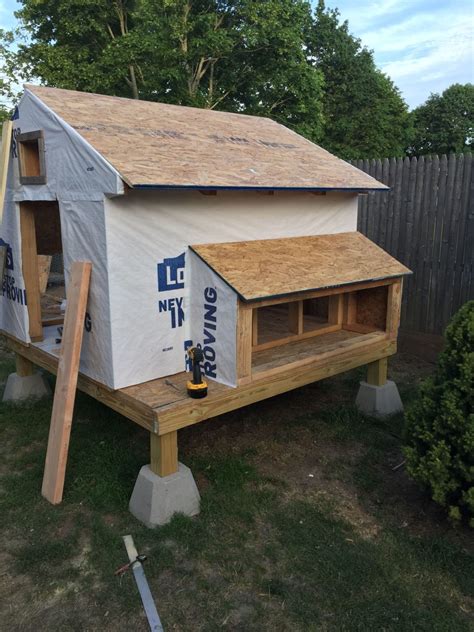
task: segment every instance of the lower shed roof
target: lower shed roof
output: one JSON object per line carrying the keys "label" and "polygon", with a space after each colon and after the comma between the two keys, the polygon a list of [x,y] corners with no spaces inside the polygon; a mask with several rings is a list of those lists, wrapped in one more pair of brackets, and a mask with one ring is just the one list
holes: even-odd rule
{"label": "lower shed roof", "polygon": [[328,235],[200,245],[194,245],[190,248],[237,293],[241,299],[247,302],[280,297],[295,293],[337,287],[360,282],[380,280],[410,274],[411,271],[359,232],[348,232]]}

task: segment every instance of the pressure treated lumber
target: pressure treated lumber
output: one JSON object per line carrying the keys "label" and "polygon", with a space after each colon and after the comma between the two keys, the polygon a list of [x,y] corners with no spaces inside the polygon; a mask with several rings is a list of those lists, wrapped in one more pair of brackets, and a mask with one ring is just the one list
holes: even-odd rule
{"label": "pressure treated lumber", "polygon": [[5,199],[7,180],[11,143],[12,133],[12,121],[6,121],[3,123],[2,134],[2,140],[0,156],[0,226],[2,222]]}
{"label": "pressure treated lumber", "polygon": [[55,390],[43,481],[42,494],[51,504],[59,504],[62,499],[68,451],[78,374],[84,326],[83,326],[87,302],[92,264],[88,262],[74,262],[71,267],[71,276],[67,293],[67,303],[63,333],[58,363],[58,372]]}
{"label": "pressure treated lumber", "polygon": [[207,109],[194,108],[28,85],[25,90],[33,93],[92,145],[119,173],[129,186],[192,187],[201,191],[218,188],[313,189],[386,190],[385,186],[325,150],[270,119]]}
{"label": "pressure treated lumber", "polygon": [[386,329],[390,336],[395,339],[397,337],[400,319],[402,296],[402,282],[401,280],[389,286],[388,293],[387,318],[386,321]]}
{"label": "pressure treated lumber", "polygon": [[152,472],[162,477],[172,474],[178,471],[178,456],[177,431],[173,431],[164,435],[150,433],[150,454],[151,458],[150,465]]}
{"label": "pressure treated lumber", "polygon": [[237,366],[237,376],[239,384],[243,383],[251,378],[252,347],[253,329],[252,310],[242,310],[239,304],[237,326],[237,348],[236,352]]}
{"label": "pressure treated lumber", "polygon": [[16,371],[17,375],[21,377],[25,377],[33,375],[34,371],[34,366],[29,360],[18,354],[17,353],[15,357],[16,365]]}
{"label": "pressure treated lumber", "polygon": [[276,395],[349,370],[358,366],[362,366],[382,357],[393,355],[396,351],[396,341],[383,338],[358,349],[353,354],[341,353],[338,358],[332,357],[321,360],[315,358],[313,363],[297,369],[293,369],[290,364],[288,370],[265,379],[253,381],[247,384],[234,388],[210,389],[208,397],[202,400],[193,400],[192,405],[188,402],[179,402],[161,407],[158,411],[158,430],[160,434],[165,434],[173,430],[177,430]]}
{"label": "pressure treated lumber", "polygon": [[[322,359],[319,354],[310,364],[296,369],[290,364],[284,372],[267,379],[259,379],[236,388],[213,382],[210,385],[208,397],[203,400],[193,400],[187,396],[186,385],[190,375],[184,372],[165,378],[161,378],[115,391],[82,374],[79,375],[78,388],[151,432],[165,434],[299,387],[331,376],[394,354],[397,348],[396,341],[383,332],[375,332],[379,335],[365,340],[365,344],[352,353],[346,350]],[[58,366],[58,356],[35,345],[28,345],[16,339],[9,332],[1,331],[7,339],[9,347],[38,366],[56,374]],[[343,335],[339,332],[333,335]],[[322,351],[320,346],[318,353]]]}
{"label": "pressure treated lumber", "polygon": [[399,277],[411,273],[408,269],[368,239],[358,232],[347,232],[337,234],[225,243],[197,245],[191,246],[192,250],[239,295],[243,301],[253,301],[290,295],[294,293],[346,286],[351,284]]}
{"label": "pressure treated lumber", "polygon": [[25,285],[27,300],[27,306],[29,321],[29,334],[32,341],[38,341],[43,339],[43,334],[41,318],[40,290],[39,279],[38,260],[36,243],[35,222],[34,208],[28,203],[20,203],[20,221],[21,243],[22,271]]}
{"label": "pressure treated lumber", "polygon": [[367,365],[367,383],[373,385],[377,386],[381,386],[385,384],[387,380],[387,372],[388,358],[383,358],[371,363]]}

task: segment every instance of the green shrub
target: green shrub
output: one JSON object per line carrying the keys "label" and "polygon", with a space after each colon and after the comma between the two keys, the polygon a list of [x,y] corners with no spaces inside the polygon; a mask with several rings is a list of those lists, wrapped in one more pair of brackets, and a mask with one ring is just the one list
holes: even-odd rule
{"label": "green shrub", "polygon": [[455,520],[466,520],[474,528],[474,414],[473,410],[474,390],[474,300],[464,305],[452,319],[445,332],[446,342],[444,351],[440,354],[434,375],[422,384],[419,397],[406,413],[405,438],[405,452],[408,473],[430,493],[433,500],[446,509],[450,517]]}

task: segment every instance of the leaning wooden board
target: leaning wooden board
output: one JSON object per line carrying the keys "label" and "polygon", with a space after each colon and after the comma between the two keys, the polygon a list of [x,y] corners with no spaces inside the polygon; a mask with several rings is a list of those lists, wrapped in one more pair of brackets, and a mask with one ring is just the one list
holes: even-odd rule
{"label": "leaning wooden board", "polygon": [[68,451],[79,368],[80,355],[84,328],[84,322],[92,264],[88,262],[73,262],[71,269],[71,276],[67,293],[67,303],[63,335],[59,357],[56,383],[42,489],[42,495],[53,504],[58,504],[62,500]]}
{"label": "leaning wooden board", "polygon": [[[6,121],[3,123],[2,140],[0,155],[0,227],[2,222],[5,199],[8,170],[12,134],[12,121]],[[0,246],[0,278],[3,278],[3,274],[6,256],[6,246]]]}

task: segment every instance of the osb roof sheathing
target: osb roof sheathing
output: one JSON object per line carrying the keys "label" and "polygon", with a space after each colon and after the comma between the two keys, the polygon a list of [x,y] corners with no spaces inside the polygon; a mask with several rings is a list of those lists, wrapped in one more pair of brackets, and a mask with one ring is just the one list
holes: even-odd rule
{"label": "osb roof sheathing", "polygon": [[192,250],[234,290],[245,302],[280,297],[299,292],[331,288],[359,282],[381,280],[408,274],[411,271],[359,232],[346,232],[337,234],[266,240],[199,245],[191,246]]}
{"label": "osb roof sheathing", "polygon": [[24,88],[37,97],[82,136],[118,171],[125,182],[132,187],[195,188],[248,188],[336,190],[364,191],[370,189],[386,189],[385,185],[281,125],[267,118],[193,108],[36,86],[28,85]]}

